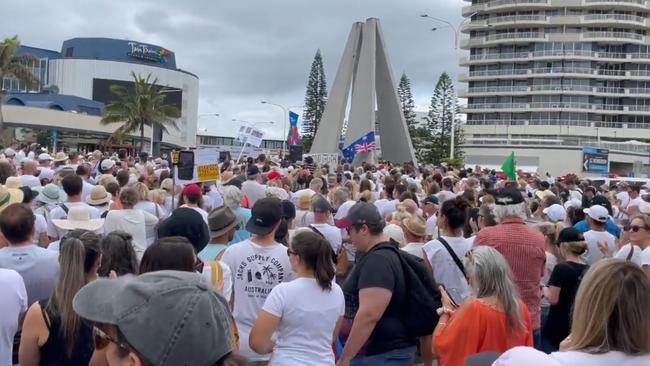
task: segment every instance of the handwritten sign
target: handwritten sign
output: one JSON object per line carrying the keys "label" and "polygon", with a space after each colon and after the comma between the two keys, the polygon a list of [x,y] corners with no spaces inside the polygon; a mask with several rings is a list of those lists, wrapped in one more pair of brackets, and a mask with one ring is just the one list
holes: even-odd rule
{"label": "handwritten sign", "polygon": [[303,159],[307,157],[307,156],[311,156],[314,160],[314,164],[315,163],[321,166],[327,164],[330,166],[336,166],[338,163],[338,154],[334,153],[315,153],[313,154],[305,154],[303,155]]}
{"label": "handwritten sign", "polygon": [[220,167],[216,164],[212,164],[208,165],[201,165],[197,166],[198,181],[211,181],[220,179]]}

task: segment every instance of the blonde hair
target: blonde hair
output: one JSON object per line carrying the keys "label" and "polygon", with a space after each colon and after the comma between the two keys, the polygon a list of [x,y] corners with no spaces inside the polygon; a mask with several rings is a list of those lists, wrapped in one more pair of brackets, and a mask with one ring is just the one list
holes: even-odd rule
{"label": "blonde hair", "polygon": [[648,313],[650,306],[650,280],[640,268],[632,262],[614,258],[601,260],[594,264],[583,279],[577,293],[572,318],[571,334],[568,343],[568,350],[577,350],[594,354],[600,354],[612,351],[619,351],[629,355],[650,354],[650,317]]}
{"label": "blonde hair", "polygon": [[358,197],[358,200],[361,201],[369,203],[374,203],[375,200],[371,191],[366,190],[362,192],[361,192]]}
{"label": "blonde hair", "polygon": [[164,205],[165,203],[166,198],[168,194],[165,190],[161,189],[153,189],[155,190],[150,190],[148,196],[148,200],[155,203],[160,205]]}
{"label": "blonde hair", "polygon": [[418,207],[414,200],[410,199],[406,199],[400,203],[397,208],[399,212],[400,209],[405,211],[413,215],[417,214],[417,211]]}
{"label": "blonde hair", "polygon": [[145,184],[141,182],[138,182],[133,184],[133,188],[134,188],[138,195],[138,201],[147,201],[149,198],[149,189],[146,184]]}
{"label": "blonde hair", "polygon": [[400,225],[403,221],[407,220],[413,216],[413,215],[406,210],[406,207],[402,206],[398,206],[397,210],[394,214],[392,220],[392,221],[396,222]]}

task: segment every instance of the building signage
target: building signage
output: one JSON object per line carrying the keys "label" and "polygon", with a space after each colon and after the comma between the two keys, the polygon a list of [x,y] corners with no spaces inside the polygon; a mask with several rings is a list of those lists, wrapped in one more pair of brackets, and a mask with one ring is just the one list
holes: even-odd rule
{"label": "building signage", "polygon": [[601,149],[593,147],[583,147],[583,172],[599,173],[608,172],[609,170],[608,163],[608,157],[609,151],[606,149]]}
{"label": "building signage", "polygon": [[165,63],[167,59],[171,54],[171,52],[163,48],[147,45],[135,42],[128,42],[129,50],[126,54],[131,57],[154,62]]}

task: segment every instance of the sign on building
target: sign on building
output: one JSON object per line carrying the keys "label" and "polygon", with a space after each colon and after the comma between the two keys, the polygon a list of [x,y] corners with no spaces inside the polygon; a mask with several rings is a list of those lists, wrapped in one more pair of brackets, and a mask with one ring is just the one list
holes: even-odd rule
{"label": "sign on building", "polygon": [[583,147],[583,172],[596,173],[603,173],[609,171],[609,164],[608,157],[609,151],[606,149],[601,149],[594,147]]}

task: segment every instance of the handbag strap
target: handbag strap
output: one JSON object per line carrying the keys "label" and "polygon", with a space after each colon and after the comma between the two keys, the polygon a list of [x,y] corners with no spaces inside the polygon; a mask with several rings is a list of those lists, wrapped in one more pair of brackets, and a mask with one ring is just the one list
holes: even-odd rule
{"label": "handbag strap", "polygon": [[454,261],[457,266],[460,270],[465,278],[467,277],[464,266],[462,262],[455,253],[450,246],[446,240],[441,237],[438,237],[437,240],[442,243]]}
{"label": "handbag strap", "polygon": [[634,245],[632,244],[630,244],[630,250],[626,258],[626,261],[630,261],[632,258],[634,254]]}

